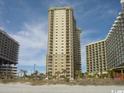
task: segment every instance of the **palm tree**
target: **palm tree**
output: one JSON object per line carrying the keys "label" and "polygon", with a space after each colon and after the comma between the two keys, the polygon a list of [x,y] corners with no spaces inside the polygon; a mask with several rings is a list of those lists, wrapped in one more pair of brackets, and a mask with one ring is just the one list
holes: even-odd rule
{"label": "palm tree", "polygon": [[27,71],[26,70],[22,71],[24,72],[24,77],[28,76],[27,75]]}
{"label": "palm tree", "polygon": [[37,80],[38,73],[40,73],[36,70],[34,73],[35,80],[36,78]]}
{"label": "palm tree", "polygon": [[63,69],[62,72],[63,75],[64,73],[64,79],[66,77],[66,73],[67,73],[66,69]]}
{"label": "palm tree", "polygon": [[56,73],[57,78],[60,78],[60,72],[58,70]]}
{"label": "palm tree", "polygon": [[27,71],[22,69],[20,71],[22,78],[23,76],[24,80],[27,75]]}
{"label": "palm tree", "polygon": [[115,71],[111,70],[106,71],[108,72],[108,78],[113,78],[113,72]]}
{"label": "palm tree", "polygon": [[43,79],[41,80],[45,79],[45,74],[44,73],[40,73],[39,77],[40,75],[40,79]]}
{"label": "palm tree", "polygon": [[53,77],[51,73],[52,72],[47,72],[46,75],[46,79],[52,79]]}
{"label": "palm tree", "polygon": [[82,72],[78,70],[76,70],[75,74],[77,79],[83,78],[82,77]]}

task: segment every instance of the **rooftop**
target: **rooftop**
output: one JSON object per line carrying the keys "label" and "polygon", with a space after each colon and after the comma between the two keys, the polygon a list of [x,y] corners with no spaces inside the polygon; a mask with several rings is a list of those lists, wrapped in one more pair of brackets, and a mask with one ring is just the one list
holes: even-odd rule
{"label": "rooftop", "polygon": [[106,39],[102,39],[104,40],[95,41],[97,42],[92,42],[86,45],[86,46],[93,45],[98,43],[105,42]]}
{"label": "rooftop", "polygon": [[19,45],[19,42],[18,42],[9,35],[2,29],[0,27],[0,33],[4,34],[5,35],[12,40]]}
{"label": "rooftop", "polygon": [[48,9],[51,10],[57,10],[68,9],[73,10],[73,8],[69,6],[65,6],[67,7],[52,7]]}

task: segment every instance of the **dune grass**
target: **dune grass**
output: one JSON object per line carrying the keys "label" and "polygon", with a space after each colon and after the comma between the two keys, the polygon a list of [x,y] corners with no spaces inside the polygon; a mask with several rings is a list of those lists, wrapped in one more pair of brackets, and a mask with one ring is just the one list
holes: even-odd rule
{"label": "dune grass", "polygon": [[124,85],[124,80],[120,80],[106,79],[89,79],[75,80],[71,81],[57,80],[39,80],[25,79],[14,79],[12,80],[0,80],[0,83],[5,83],[3,84],[12,83],[28,83],[32,85],[54,85],[58,84],[73,85]]}

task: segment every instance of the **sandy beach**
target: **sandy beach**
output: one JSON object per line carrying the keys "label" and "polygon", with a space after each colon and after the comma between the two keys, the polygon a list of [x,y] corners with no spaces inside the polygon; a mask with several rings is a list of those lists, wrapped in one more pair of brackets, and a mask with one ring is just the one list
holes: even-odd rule
{"label": "sandy beach", "polygon": [[9,83],[11,84],[0,84],[0,93],[112,93],[112,90],[124,90],[124,86],[81,86],[75,85],[71,86],[67,85],[46,85],[36,86],[32,86],[28,84],[14,83],[16,84]]}

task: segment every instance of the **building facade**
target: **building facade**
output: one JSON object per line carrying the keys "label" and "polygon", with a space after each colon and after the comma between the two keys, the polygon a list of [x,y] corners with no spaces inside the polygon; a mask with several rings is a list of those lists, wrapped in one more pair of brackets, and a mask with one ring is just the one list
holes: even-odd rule
{"label": "building facade", "polygon": [[7,34],[7,33],[0,29],[0,73],[1,77],[0,78],[4,78],[2,79],[7,78],[12,78],[16,75],[16,71],[17,67],[16,66],[18,59],[18,51],[19,45],[17,41],[16,41]]}
{"label": "building facade", "polygon": [[110,72],[111,73],[111,77],[119,78],[124,79],[124,0],[121,0],[122,7],[122,11],[119,14],[110,30],[105,40],[103,41],[98,42],[91,44],[90,44],[86,46],[87,58],[87,72],[91,75],[93,75],[97,73],[102,74],[102,73],[106,73],[108,72],[110,76]]}
{"label": "building facade", "polygon": [[105,40],[101,40],[103,41],[100,41],[90,44],[86,46],[86,55],[87,59],[86,57],[87,61],[86,59],[87,63],[87,72],[88,74],[93,76],[94,75],[100,75],[108,73],[107,72],[107,66],[106,51],[106,44]]}
{"label": "building facade", "polygon": [[121,0],[122,8],[122,10],[119,14],[110,30],[110,31],[106,39],[107,49],[107,63],[108,69],[114,69],[120,67],[124,68],[124,0]]}
{"label": "building facade", "polygon": [[73,12],[73,9],[69,7],[54,7],[56,8],[51,8],[49,9],[48,18],[48,50],[46,64],[46,71],[48,75],[48,77],[54,76],[59,78],[60,77],[64,76],[70,79],[76,78],[75,77],[75,72],[79,71],[81,70],[80,45],[80,30],[76,28],[76,23]]}

